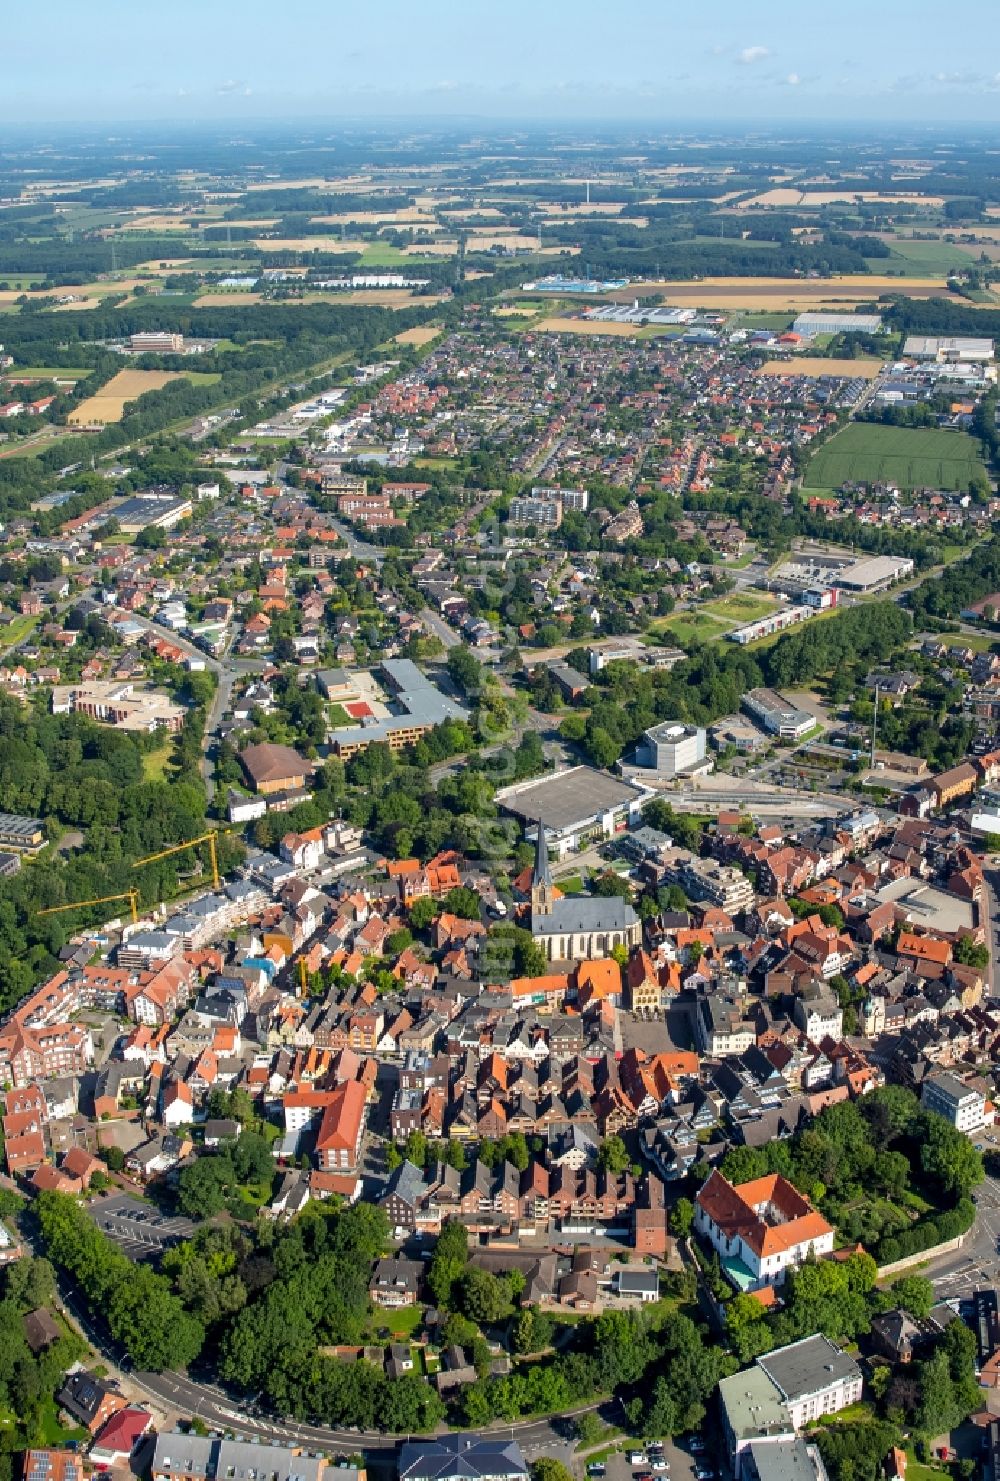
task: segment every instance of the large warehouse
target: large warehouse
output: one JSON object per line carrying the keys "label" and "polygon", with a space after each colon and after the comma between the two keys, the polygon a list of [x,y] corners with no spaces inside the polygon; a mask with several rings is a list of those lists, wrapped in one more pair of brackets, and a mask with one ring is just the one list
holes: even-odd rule
{"label": "large warehouse", "polygon": [[537,838],[537,825],[542,819],[550,847],[560,859],[594,839],[611,838],[638,817],[643,800],[652,793],[647,788],[627,782],[592,767],[578,766],[501,789],[494,798],[503,810],[522,821],[528,837]]}
{"label": "large warehouse", "polygon": [[888,556],[879,556],[857,561],[836,573],[836,584],[841,587],[866,592],[889,586],[894,582],[912,574],[914,567],[913,559]]}
{"label": "large warehouse", "polygon": [[819,310],[802,312],[796,318],[793,325],[794,332],[804,336],[813,336],[821,334],[832,334],[853,333],[876,334],[882,330],[882,318],[876,314],[859,314]]}

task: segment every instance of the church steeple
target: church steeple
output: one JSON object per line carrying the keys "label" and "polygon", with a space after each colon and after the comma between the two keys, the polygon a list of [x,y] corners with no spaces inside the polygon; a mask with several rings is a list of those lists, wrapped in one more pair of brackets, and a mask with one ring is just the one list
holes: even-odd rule
{"label": "church steeple", "polygon": [[533,914],[546,915],[551,913],[554,900],[554,888],[549,861],[548,849],[543,821],[540,817],[537,824],[536,855],[532,878],[531,899]]}

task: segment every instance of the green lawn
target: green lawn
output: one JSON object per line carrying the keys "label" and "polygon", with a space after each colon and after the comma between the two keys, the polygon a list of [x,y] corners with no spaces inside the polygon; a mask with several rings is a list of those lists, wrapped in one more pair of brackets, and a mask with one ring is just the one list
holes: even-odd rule
{"label": "green lawn", "polygon": [[742,625],[772,613],[780,604],[770,597],[743,592],[728,595],[716,601],[706,604],[701,610],[709,614]]}
{"label": "green lawn", "polygon": [[221,373],[199,372],[193,372],[184,370],[183,376],[193,384],[198,385],[213,385],[218,383],[221,379]]}
{"label": "green lawn", "polygon": [[87,1430],[77,1427],[65,1428],[59,1423],[57,1407],[53,1397],[47,1397],[42,1402],[40,1410],[38,1440],[45,1447],[64,1447],[69,1441],[88,1442],[91,1438]]}
{"label": "green lawn", "polygon": [[418,1301],[409,1306],[391,1310],[375,1309],[370,1319],[371,1333],[384,1328],[390,1332],[393,1340],[410,1340],[421,1325],[425,1309]]}
{"label": "green lawn", "polygon": [[161,781],[166,780],[166,768],[173,751],[172,741],[165,741],[162,745],[154,750],[143,753],[142,759],[143,769],[143,780],[148,781]]}
{"label": "green lawn", "polygon": [[705,642],[718,638],[731,628],[732,622],[714,617],[702,610],[697,610],[655,619],[650,625],[651,631],[682,648],[695,642]]}
{"label": "green lawn", "polygon": [[562,877],[554,876],[557,885],[564,895],[577,894],[583,892],[583,881],[580,873],[574,873]]}
{"label": "green lawn", "polygon": [[907,1465],[906,1471],[907,1481],[944,1481],[952,1474],[947,1467],[933,1467],[919,1462],[912,1447],[906,1447]]}
{"label": "green lawn", "polygon": [[740,311],[731,315],[727,327],[734,329],[744,329],[748,331],[763,329],[781,331],[790,328],[794,315],[789,312],[748,312]]}
{"label": "green lawn", "polygon": [[894,427],[871,423],[851,422],[814,453],[802,481],[814,489],[834,489],[849,481],[865,482],[890,481],[902,488],[931,487],[945,490],[964,489],[975,473],[985,473],[979,441],[965,433],[935,429]]}
{"label": "green lawn", "polygon": [[0,629],[0,648],[12,647],[22,641],[31,633],[41,620],[39,616],[18,615],[6,628]]}
{"label": "green lawn", "polygon": [[93,371],[85,368],[39,367],[27,367],[15,366],[9,373],[17,377],[31,377],[41,379],[83,379],[89,376]]}

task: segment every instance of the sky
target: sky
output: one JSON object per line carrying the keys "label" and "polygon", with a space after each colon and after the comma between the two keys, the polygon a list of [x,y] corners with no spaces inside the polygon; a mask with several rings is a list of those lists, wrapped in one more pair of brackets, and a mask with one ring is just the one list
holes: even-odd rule
{"label": "sky", "polygon": [[6,7],[0,37],[0,121],[11,123],[149,121],[237,123],[263,119],[457,119],[691,122],[817,120],[1000,123],[1000,5],[997,0],[967,0],[953,13],[936,0],[617,0],[323,0],[49,0],[42,8],[14,1]]}

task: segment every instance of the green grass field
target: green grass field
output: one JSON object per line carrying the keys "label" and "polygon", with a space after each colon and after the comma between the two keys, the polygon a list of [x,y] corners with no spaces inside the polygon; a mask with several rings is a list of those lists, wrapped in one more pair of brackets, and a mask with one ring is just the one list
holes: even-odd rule
{"label": "green grass field", "polygon": [[932,276],[938,273],[945,275],[955,268],[968,268],[973,260],[972,254],[948,242],[936,240],[909,240],[897,239],[890,242],[890,258],[866,258],[871,270],[876,274],[893,273],[902,273],[907,276]]}
{"label": "green grass field", "polygon": [[789,328],[794,316],[788,312],[760,312],[738,311],[731,315],[727,327],[734,329],[744,329],[748,331],[763,329],[782,331]]}
{"label": "green grass field", "polygon": [[937,429],[905,428],[855,422],[849,424],[817,450],[807,467],[803,482],[811,488],[823,490],[834,489],[849,481],[889,481],[902,488],[933,487],[945,490],[964,489],[975,473],[985,472],[979,443],[968,434]]}
{"label": "green grass field", "polygon": [[166,779],[166,768],[173,751],[172,742],[168,740],[164,744],[152,751],[143,753],[142,759],[143,771],[143,780],[148,781],[162,781]]}
{"label": "green grass field", "polygon": [[24,367],[16,366],[8,373],[18,377],[31,377],[39,379],[84,379],[92,373],[89,369],[77,367],[73,368],[51,367]]}
{"label": "green grass field", "polygon": [[700,610],[655,619],[650,625],[651,631],[682,648],[694,642],[707,642],[719,637],[732,627],[732,620],[722,620]]}
{"label": "green grass field", "polygon": [[390,243],[380,241],[366,244],[361,255],[361,266],[393,266],[429,261],[440,262],[440,257],[422,258],[414,254],[409,255]]}
{"label": "green grass field", "polygon": [[770,597],[743,592],[728,595],[716,601],[706,604],[701,610],[713,616],[742,625],[767,615],[776,609],[779,603]]}

